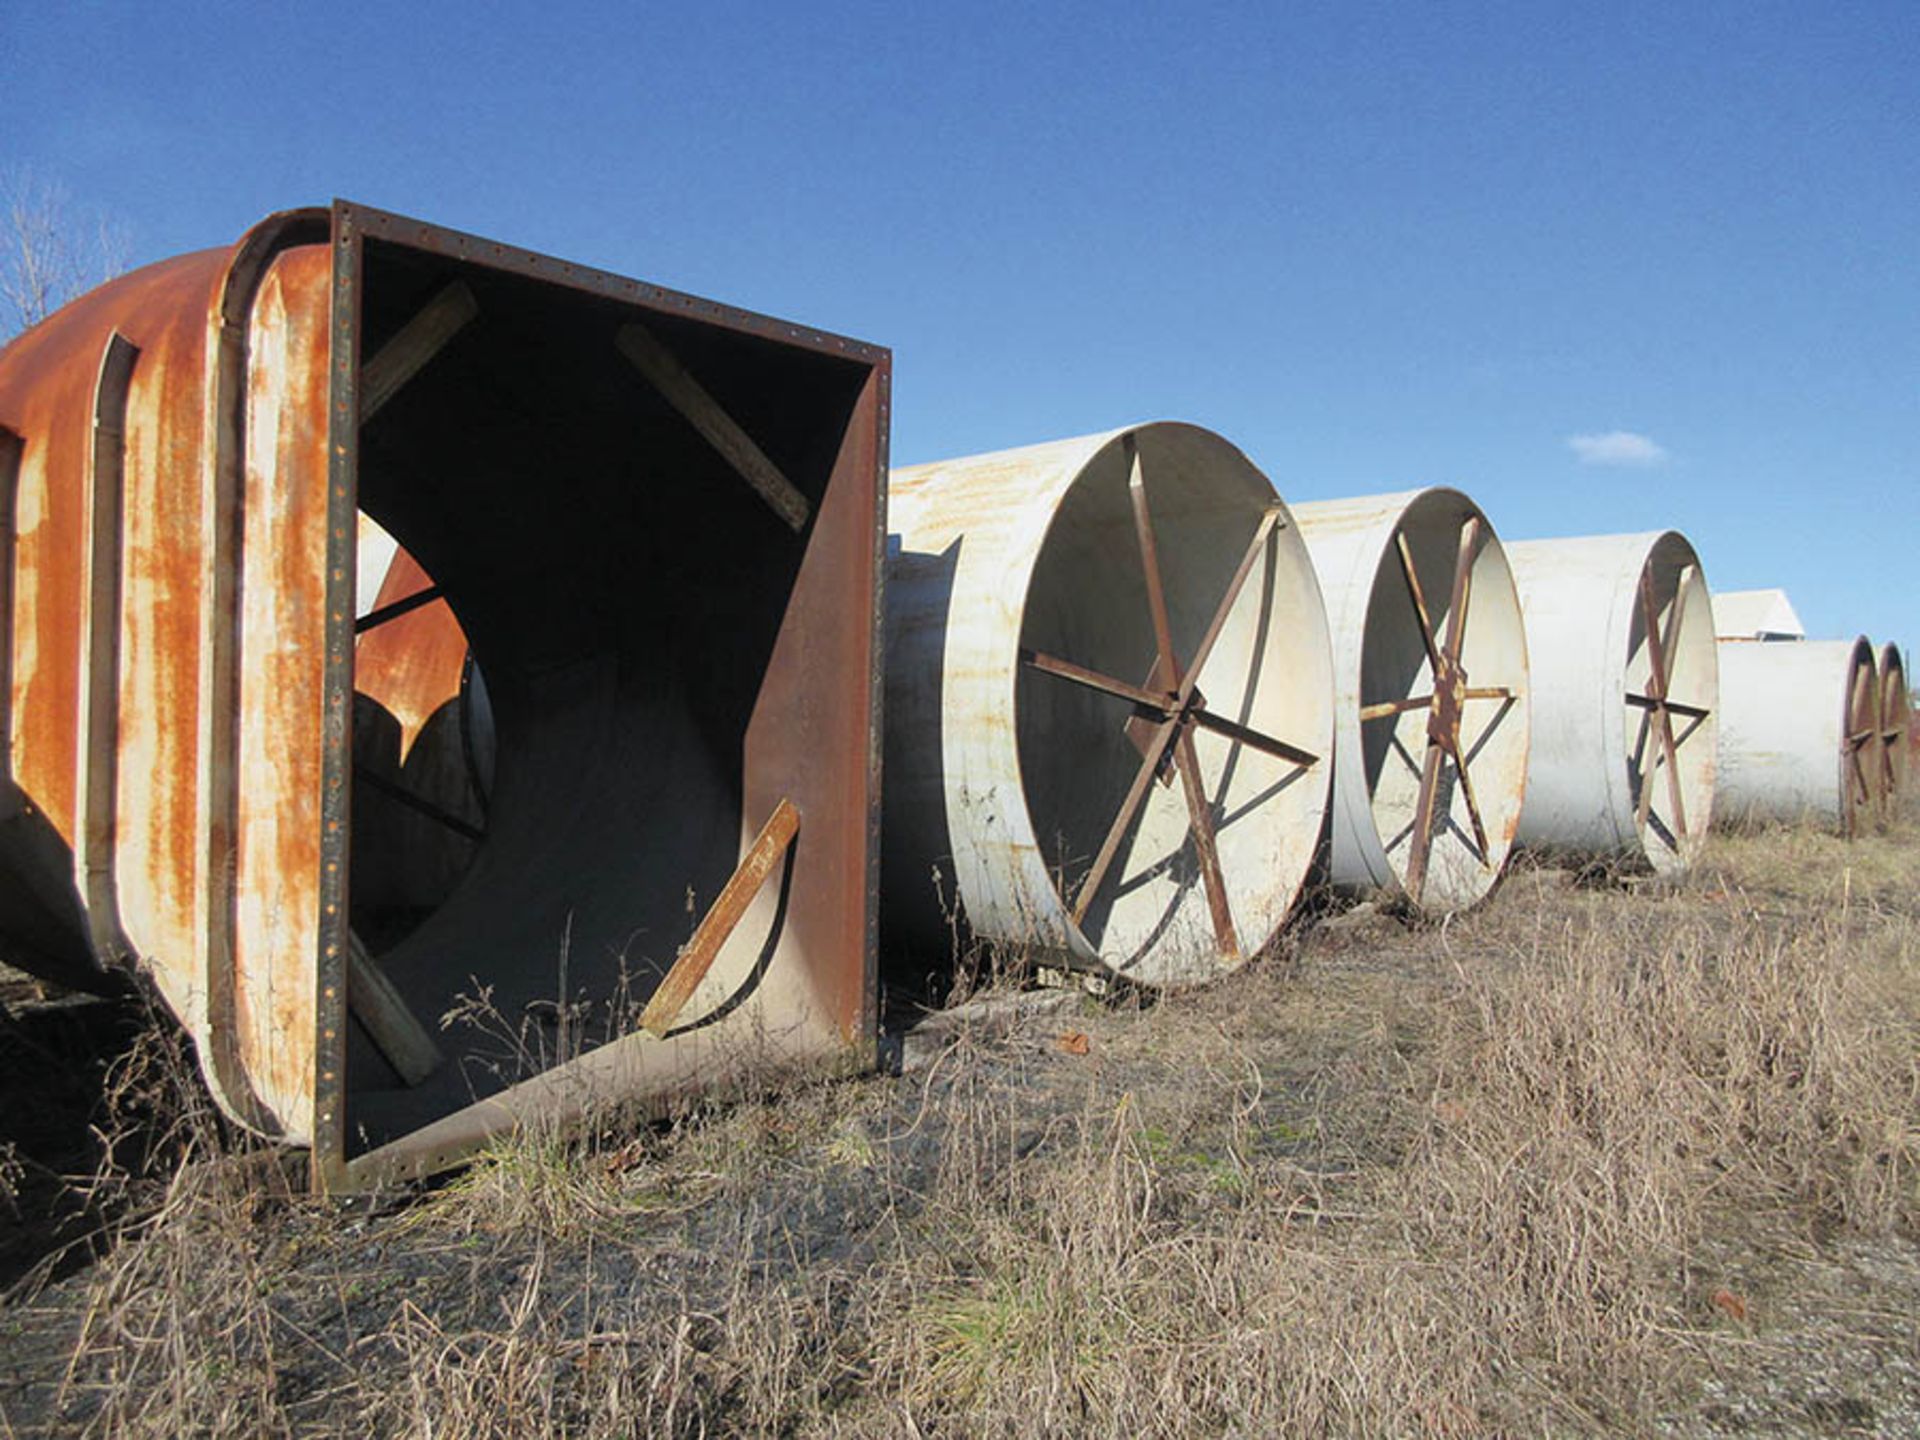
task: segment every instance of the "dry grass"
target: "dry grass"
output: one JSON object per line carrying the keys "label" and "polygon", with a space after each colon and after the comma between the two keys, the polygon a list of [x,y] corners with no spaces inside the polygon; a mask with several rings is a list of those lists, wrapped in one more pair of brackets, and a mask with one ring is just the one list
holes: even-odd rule
{"label": "dry grass", "polygon": [[216,1159],[190,1137],[140,1230],[88,1275],[14,1307],[64,1324],[59,1375],[0,1403],[18,1420],[95,1433],[1084,1435],[1609,1433],[1652,1429],[1757,1332],[1717,1257],[1920,1232],[1920,854],[1913,829],[1848,845],[1793,831],[1725,840],[1683,885],[1589,888],[1523,869],[1483,911],[1425,932],[1366,918],[1309,935],[1298,954],[1158,1005],[1085,1003],[1000,1041],[962,1036],[927,1072],[715,1107],[651,1128],[611,1116],[587,1135],[524,1135],[432,1193],[338,1208],[292,1198],[258,1161]]}

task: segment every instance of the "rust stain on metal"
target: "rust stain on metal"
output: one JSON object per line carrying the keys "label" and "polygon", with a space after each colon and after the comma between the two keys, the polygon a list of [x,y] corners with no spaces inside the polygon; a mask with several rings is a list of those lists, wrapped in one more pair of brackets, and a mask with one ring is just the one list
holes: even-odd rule
{"label": "rust stain on metal", "polygon": [[77,301],[0,351],[0,423],[20,437],[19,463],[8,510],[15,531],[7,559],[9,654],[6,738],[15,813],[0,861],[33,890],[0,917],[20,959],[67,983],[106,985],[114,979],[95,954],[91,928],[76,925],[80,897],[74,875],[80,750],[81,671],[88,592],[88,478],[95,457],[94,392],[107,339],[116,332],[142,356],[130,372],[120,427],[123,592],[120,607],[117,802],[110,807],[112,872],[124,909],[141,922],[131,944],[175,944],[191,932],[193,766],[181,763],[177,741],[193,733],[193,684],[169,664],[178,654],[192,676],[194,648],[172,643],[183,600],[190,612],[200,565],[180,532],[192,529],[192,507],[166,503],[181,492],[177,479],[158,497],[151,483],[155,467],[197,457],[204,419],[198,390],[208,291],[218,275],[224,252],[204,252],[151,267]]}
{"label": "rust stain on metal", "polygon": [[[240,801],[236,834],[235,1019],[243,1063],[260,1098],[277,1113],[304,1116],[312,1111],[312,1060],[285,1037],[312,1034],[315,1028],[313,936],[320,930],[322,714],[323,651],[315,641],[322,631],[327,580],[326,402],[328,379],[327,295],[331,278],[328,248],[311,244],[286,250],[272,260],[255,301],[250,329],[240,561],[239,696],[236,760]],[[311,1126],[288,1129],[310,1140]]]}

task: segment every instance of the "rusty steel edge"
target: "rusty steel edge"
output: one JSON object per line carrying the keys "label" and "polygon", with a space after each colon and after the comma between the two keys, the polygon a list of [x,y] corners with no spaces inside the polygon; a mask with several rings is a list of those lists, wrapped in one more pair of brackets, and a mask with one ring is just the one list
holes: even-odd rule
{"label": "rusty steel edge", "polygon": [[869,695],[866,906],[863,941],[865,953],[861,1029],[857,1045],[857,1063],[865,1070],[877,1065],[879,1050],[878,942],[879,926],[879,896],[882,850],[884,729],[885,711],[887,557],[889,526],[891,387],[891,352],[884,350],[874,364],[876,432],[874,487],[876,517],[869,625]]}
{"label": "rusty steel edge", "polygon": [[[552,1104],[535,1115],[523,1115],[501,1095],[479,1101],[458,1115],[461,1133],[456,1139],[420,1142],[405,1137],[358,1156],[329,1172],[334,1182],[325,1193],[333,1195],[365,1194],[386,1187],[418,1182],[475,1160],[492,1145],[534,1118],[566,1128],[583,1124],[593,1112],[581,1104]],[[653,1124],[671,1119],[688,1105],[701,1100],[743,1100],[802,1085],[824,1083],[873,1070],[875,1064],[868,1049],[828,1054],[772,1061],[761,1058],[735,1066],[718,1068],[710,1077],[666,1086],[625,1102],[622,1114]],[[631,1034],[615,1045],[634,1042]]]}
{"label": "rusty steel edge", "polygon": [[344,226],[362,238],[401,244],[413,249],[559,285],[665,313],[685,315],[744,334],[890,368],[890,349],[550,256],[336,198],[332,205],[336,226]]}
{"label": "rusty steel edge", "polygon": [[328,541],[323,716],[321,928],[318,942],[312,1184],[316,1190],[332,1192],[350,1188],[346,1152],[345,1082],[347,1014],[348,868],[351,827],[351,713],[354,666],[353,625],[357,560],[356,533],[359,420],[358,391],[361,278],[365,250],[351,208],[336,200],[331,213],[330,347],[328,401]]}

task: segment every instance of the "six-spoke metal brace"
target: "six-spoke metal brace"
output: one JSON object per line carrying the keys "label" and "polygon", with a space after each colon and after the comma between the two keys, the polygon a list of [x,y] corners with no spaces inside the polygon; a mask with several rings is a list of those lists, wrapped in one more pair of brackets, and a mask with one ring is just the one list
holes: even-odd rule
{"label": "six-spoke metal brace", "polygon": [[[1400,567],[1428,661],[1433,686],[1427,694],[1363,705],[1358,716],[1363,725],[1418,710],[1427,711],[1426,744],[1418,766],[1419,786],[1414,819],[1385,845],[1390,852],[1404,842],[1410,844],[1403,882],[1408,900],[1417,907],[1422,901],[1436,831],[1442,822],[1459,836],[1484,868],[1492,865],[1489,841],[1471,778],[1471,763],[1518,698],[1510,686],[1470,686],[1463,657],[1473,566],[1482,543],[1482,521],[1470,515],[1461,533],[1455,560],[1444,639],[1437,634],[1405,533],[1397,530],[1394,539]],[[1504,703],[1471,751],[1463,751],[1461,734],[1468,701],[1498,700]],[[1444,766],[1451,766],[1473,831],[1470,837],[1437,804]],[[1412,756],[1397,747],[1411,766]]]}
{"label": "six-spoke metal brace", "polygon": [[1179,779],[1186,801],[1189,833],[1195,848],[1217,944],[1223,956],[1236,958],[1243,954],[1219,858],[1213,807],[1207,796],[1192,732],[1198,727],[1302,768],[1317,764],[1321,756],[1211,712],[1197,682],[1246,583],[1282,520],[1279,506],[1266,510],[1188,664],[1184,666],[1174,647],[1140,457],[1131,435],[1124,441],[1130,461],[1129,490],[1135,532],[1155,640],[1156,661],[1144,684],[1134,684],[1046,653],[1023,648],[1020,660],[1042,672],[1132,704],[1127,732],[1143,758],[1087,873],[1072,900],[1071,917],[1076,927],[1083,923],[1155,778]]}
{"label": "six-spoke metal brace", "polygon": [[[1883,690],[1882,703],[1880,761],[1879,781],[1883,797],[1890,814],[1904,792],[1904,776],[1901,764],[1901,748],[1910,742],[1905,723],[1888,723],[1900,713],[1888,699],[1887,692]],[[1902,709],[1906,706],[1903,694],[1898,703]]]}
{"label": "six-spoke metal brace", "polygon": [[1842,743],[1848,785],[1847,830],[1851,834],[1857,827],[1857,815],[1864,808],[1871,812],[1879,795],[1866,751],[1879,748],[1880,733],[1879,700],[1874,679],[1869,668],[1859,667],[1855,671],[1849,694],[1848,729]]}
{"label": "six-spoke metal brace", "polygon": [[[1676,853],[1690,834],[1677,755],[1681,746],[1701,728],[1711,711],[1673,698],[1671,662],[1680,633],[1693,566],[1687,565],[1680,571],[1663,635],[1652,587],[1651,566],[1641,571],[1638,597],[1648,650],[1649,672],[1644,693],[1627,693],[1626,701],[1644,712],[1629,770],[1636,790],[1636,830],[1653,829]],[[1670,816],[1664,823],[1652,808],[1656,777],[1663,765],[1667,776]],[[1688,722],[1676,736],[1672,718],[1678,714]],[[1648,764],[1647,746],[1657,738],[1658,748]]]}

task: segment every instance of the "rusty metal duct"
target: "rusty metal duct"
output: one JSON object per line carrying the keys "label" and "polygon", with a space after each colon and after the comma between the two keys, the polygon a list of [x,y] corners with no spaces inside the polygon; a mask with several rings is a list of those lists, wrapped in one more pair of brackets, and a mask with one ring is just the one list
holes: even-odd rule
{"label": "rusty metal duct", "polygon": [[1713,611],[1698,557],[1684,536],[1670,532],[1511,542],[1505,545],[1524,615],[1533,683],[1527,789],[1516,836],[1519,844],[1675,874],[1692,864],[1711,822],[1719,688]]}
{"label": "rusty metal duct", "polygon": [[1865,636],[1850,642],[1786,642],[1760,645],[1727,639],[1719,641],[1720,711],[1716,812],[1725,822],[1812,822],[1850,836],[1869,821],[1874,808],[1880,755],[1881,703],[1873,651]]}
{"label": "rusty metal duct", "polygon": [[450,1163],[520,1118],[571,1118],[596,1099],[664,1100],[752,1070],[871,1059],[879,633],[889,355],[878,349],[349,204],[272,216],[233,247],[190,255],[127,276],[85,297],[0,351],[0,468],[7,620],[5,825],[0,825],[0,937],[11,961],[82,984],[138,963],[186,1025],[219,1103],[242,1124],[312,1150],[316,1182],[342,1189]]}
{"label": "rusty metal duct", "polygon": [[1881,742],[1881,771],[1879,782],[1889,819],[1897,817],[1905,801],[1909,779],[1910,747],[1909,733],[1912,719],[1911,701],[1901,651],[1896,644],[1889,642],[1882,649],[1879,656],[1878,673],[1881,701],[1880,736]]}
{"label": "rusty metal duct", "polygon": [[1529,726],[1528,654],[1517,594],[1501,544],[1478,507],[1457,490],[1435,489],[1303,504],[1294,510],[1327,601],[1335,662],[1336,759],[1330,861],[1332,881],[1345,889],[1389,892],[1433,914],[1466,908],[1490,892],[1511,849],[1526,784]]}
{"label": "rusty metal duct", "polygon": [[1289,513],[1264,476],[1226,440],[1191,425],[1162,423],[896,471],[891,480],[883,926],[890,948],[944,959],[952,941],[947,914],[957,905],[973,937],[1000,946],[1035,948],[1077,968],[1104,970],[1153,987],[1197,983],[1230,969],[1265,945],[1286,919],[1311,862],[1327,799],[1331,733],[1329,657],[1322,600]]}

